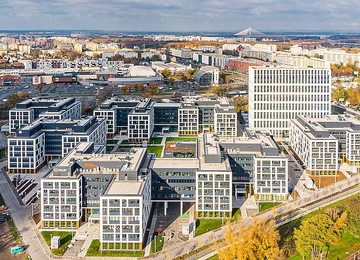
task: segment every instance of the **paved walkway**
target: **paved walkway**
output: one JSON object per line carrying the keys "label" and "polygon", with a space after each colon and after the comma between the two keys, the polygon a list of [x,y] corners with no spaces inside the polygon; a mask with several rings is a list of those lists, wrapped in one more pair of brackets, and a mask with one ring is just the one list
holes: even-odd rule
{"label": "paved walkway", "polygon": [[100,239],[100,225],[98,224],[90,224],[90,227],[87,222],[85,225],[84,224],[86,230],[85,233],[87,235],[86,239],[79,252],[78,257],[85,257],[88,250],[90,246],[92,241],[95,239]]}
{"label": "paved walkway", "polygon": [[27,251],[30,256],[35,260],[40,260],[49,259],[46,255],[42,248],[38,239],[28,220],[31,214],[31,207],[25,206],[20,205],[17,195],[11,187],[13,187],[3,168],[6,162],[0,164],[1,169],[0,178],[0,192],[10,212],[10,214],[18,230],[24,244],[27,245]]}

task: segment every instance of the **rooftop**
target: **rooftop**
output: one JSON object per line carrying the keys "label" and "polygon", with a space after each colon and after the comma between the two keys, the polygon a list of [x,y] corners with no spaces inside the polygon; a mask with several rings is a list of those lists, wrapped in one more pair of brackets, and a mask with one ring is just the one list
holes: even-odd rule
{"label": "rooftop", "polygon": [[145,181],[141,180],[142,181],[114,181],[110,186],[106,193],[106,195],[140,195],[142,192]]}

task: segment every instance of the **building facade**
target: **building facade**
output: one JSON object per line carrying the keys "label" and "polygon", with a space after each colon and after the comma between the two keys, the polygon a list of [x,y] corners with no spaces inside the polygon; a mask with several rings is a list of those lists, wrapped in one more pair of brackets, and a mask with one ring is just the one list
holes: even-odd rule
{"label": "building facade", "polygon": [[331,74],[330,69],[305,67],[307,68],[279,67],[273,67],[251,67],[249,74],[249,125],[251,129],[263,131],[269,131],[275,138],[288,138],[289,134],[290,120],[295,119],[297,115],[308,115],[314,118],[321,118],[331,113]]}
{"label": "building facade", "polygon": [[9,129],[11,134],[15,133],[17,129],[19,129],[33,122],[40,117],[50,119],[73,119],[71,120],[81,119],[81,102],[75,100],[75,98],[51,99],[46,99],[32,98],[19,103],[13,108],[9,110]]}

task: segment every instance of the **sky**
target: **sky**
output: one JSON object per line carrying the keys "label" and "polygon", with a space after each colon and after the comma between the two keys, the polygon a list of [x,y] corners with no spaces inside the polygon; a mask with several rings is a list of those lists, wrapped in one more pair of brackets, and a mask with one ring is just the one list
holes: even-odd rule
{"label": "sky", "polygon": [[114,30],[139,31],[240,31],[250,26],[261,31],[348,31],[360,32],[360,17],[358,13],[360,9],[360,0],[355,0],[0,0],[0,30]]}

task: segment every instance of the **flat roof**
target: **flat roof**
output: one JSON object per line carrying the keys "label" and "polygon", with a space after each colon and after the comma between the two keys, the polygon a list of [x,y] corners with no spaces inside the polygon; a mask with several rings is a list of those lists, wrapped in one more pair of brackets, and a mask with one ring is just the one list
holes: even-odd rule
{"label": "flat roof", "polygon": [[150,168],[163,169],[169,169],[167,168],[174,169],[198,169],[199,167],[199,160],[196,158],[156,158],[152,160],[152,164]]}
{"label": "flat roof", "polygon": [[105,195],[140,195],[142,192],[144,185],[145,181],[140,180],[142,181],[114,181],[110,186]]}

